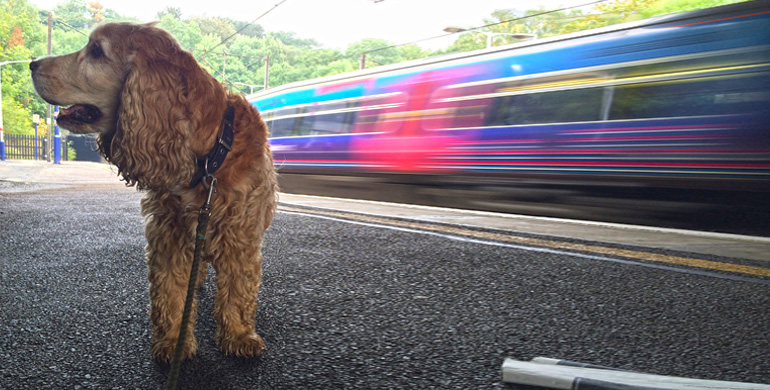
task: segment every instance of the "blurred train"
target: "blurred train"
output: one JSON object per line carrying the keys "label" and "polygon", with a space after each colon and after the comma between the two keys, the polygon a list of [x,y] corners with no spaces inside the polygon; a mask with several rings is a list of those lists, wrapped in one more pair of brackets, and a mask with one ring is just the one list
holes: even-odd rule
{"label": "blurred train", "polygon": [[487,49],[424,59],[281,86],[248,96],[271,128],[271,144],[283,191],[551,216],[717,230],[770,236],[770,1],[757,0]]}

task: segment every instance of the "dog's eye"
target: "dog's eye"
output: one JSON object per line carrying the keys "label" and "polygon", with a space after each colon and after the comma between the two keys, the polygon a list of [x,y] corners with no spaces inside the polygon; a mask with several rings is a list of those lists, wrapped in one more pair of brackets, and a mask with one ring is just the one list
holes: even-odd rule
{"label": "dog's eye", "polygon": [[88,48],[88,55],[94,59],[98,59],[102,58],[106,55],[105,54],[101,46],[97,43],[92,43]]}

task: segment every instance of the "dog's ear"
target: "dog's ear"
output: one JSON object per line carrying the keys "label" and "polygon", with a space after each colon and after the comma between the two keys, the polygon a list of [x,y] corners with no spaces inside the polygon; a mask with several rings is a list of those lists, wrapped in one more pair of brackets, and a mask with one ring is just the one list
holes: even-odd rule
{"label": "dog's ear", "polygon": [[218,124],[224,110],[224,92],[221,86],[199,66],[191,54],[181,49],[175,40],[166,32],[151,25],[138,25],[129,38],[126,66],[126,77],[120,99],[117,129],[110,143],[110,161],[118,167],[123,179],[130,185],[136,184],[139,188],[176,188],[189,182],[195,169],[194,154],[191,145],[198,129],[215,126],[208,131],[216,133]]}

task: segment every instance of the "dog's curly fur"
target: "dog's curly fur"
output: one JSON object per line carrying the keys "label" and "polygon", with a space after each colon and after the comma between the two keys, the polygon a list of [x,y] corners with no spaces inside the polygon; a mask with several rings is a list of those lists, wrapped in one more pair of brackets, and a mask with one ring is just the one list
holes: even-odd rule
{"label": "dog's curly fur", "polygon": [[[153,357],[162,361],[171,360],[178,335],[192,257],[199,208],[206,198],[204,185],[187,188],[196,168],[195,157],[206,155],[216,142],[226,107],[231,104],[235,111],[233,148],[216,174],[218,183],[205,244],[205,256],[216,272],[215,316],[218,324],[217,340],[224,353],[240,356],[253,356],[261,353],[265,345],[255,331],[255,314],[261,279],[261,248],[264,232],[275,214],[277,182],[268,143],[266,127],[256,109],[241,96],[230,92],[199,66],[191,54],[181,49],[171,35],[152,24],[109,23],[94,30],[86,47],[75,53],[35,61],[30,66],[35,87],[40,96],[51,104],[71,106],[59,115],[59,125],[77,133],[98,133],[100,150],[107,160],[116,166],[124,182],[148,191],[140,204],[146,221],[146,257],[149,270]],[[195,355],[197,345],[193,332],[195,317],[193,313],[184,346],[184,358]],[[196,281],[200,284],[205,278],[205,265]]]}

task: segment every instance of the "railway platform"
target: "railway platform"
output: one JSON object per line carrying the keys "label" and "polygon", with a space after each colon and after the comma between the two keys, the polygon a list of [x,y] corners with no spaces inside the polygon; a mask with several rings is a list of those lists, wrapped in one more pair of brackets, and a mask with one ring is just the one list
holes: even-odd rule
{"label": "railway platform", "polygon": [[[654,250],[696,254],[705,257],[720,257],[750,260],[770,263],[770,237],[763,237],[607,223],[487,212],[347,199],[280,193],[279,202],[283,209],[296,207],[358,214],[364,216],[416,221],[446,226],[454,225],[477,230],[503,231],[520,234],[614,245],[632,246]],[[86,185],[124,185],[117,179],[117,170],[110,165],[90,162],[66,162],[56,165],[47,162],[6,160],[0,163],[0,193],[15,191],[13,183],[34,183],[35,187],[25,186],[25,190],[36,188],[41,190]]]}

